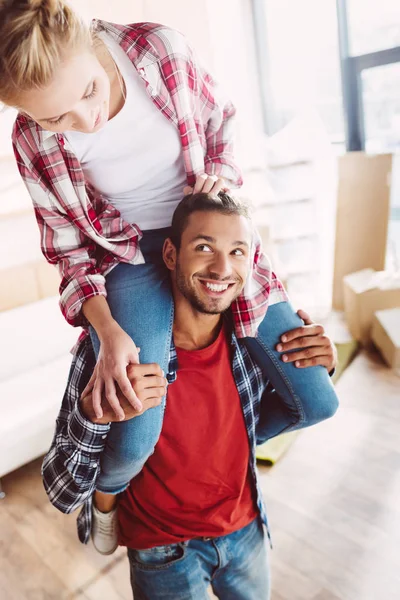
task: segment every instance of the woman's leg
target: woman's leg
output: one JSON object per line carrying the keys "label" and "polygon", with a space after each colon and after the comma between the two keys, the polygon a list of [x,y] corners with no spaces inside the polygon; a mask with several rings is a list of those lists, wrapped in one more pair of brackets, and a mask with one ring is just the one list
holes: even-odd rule
{"label": "woman's leg", "polygon": [[[310,426],[330,417],[336,412],[338,405],[338,400],[327,370],[320,366],[311,367],[304,369],[296,368],[293,363],[284,363],[281,359],[281,354],[276,349],[282,334],[294,328],[302,326],[303,322],[293,309],[289,302],[280,302],[269,307],[265,317],[259,328],[257,338],[245,338],[246,346],[251,355],[280,397],[280,403],[284,403],[284,411],[279,412],[274,410],[274,402],[270,403],[270,418],[262,419],[262,431],[259,437],[265,440],[283,432]],[[261,415],[266,412],[262,408],[268,408],[261,406]]]}
{"label": "woman's leg", "polygon": [[[168,271],[162,262],[161,251],[162,241],[156,244],[157,253],[144,252],[147,262],[142,265],[119,264],[107,277],[107,299],[113,316],[118,323],[132,338],[140,349],[140,363],[158,363],[166,374],[168,369],[173,320],[173,304]],[[101,460],[101,472],[97,481],[97,490],[106,494],[117,494],[125,489],[133,477],[139,473],[147,459],[153,452],[161,431],[165,402],[165,397],[160,406],[150,409],[141,415],[125,422],[112,424]],[[96,503],[99,509],[106,511],[113,507],[110,500],[97,494]],[[100,345],[96,333],[91,329],[91,337],[97,357]]]}

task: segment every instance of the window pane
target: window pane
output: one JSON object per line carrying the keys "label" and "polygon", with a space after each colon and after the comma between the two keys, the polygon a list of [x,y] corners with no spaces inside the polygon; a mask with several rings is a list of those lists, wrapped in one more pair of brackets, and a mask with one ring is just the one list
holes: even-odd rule
{"label": "window pane", "polygon": [[390,48],[400,46],[400,0],[347,0],[348,12],[348,19],[350,42],[350,51],[352,55],[356,55],[368,53]]}
{"label": "window pane", "polygon": [[337,27],[336,0],[304,0],[297,2],[290,0],[265,0],[266,24],[266,61],[268,65],[268,76],[269,99],[267,109],[270,116],[270,128],[272,133],[284,126],[295,114],[306,108],[315,108],[320,115],[329,134],[333,137],[343,140],[344,134]]}
{"label": "window pane", "polygon": [[395,63],[362,71],[362,88],[365,128],[366,148],[367,152],[383,152],[400,150],[400,63]]}

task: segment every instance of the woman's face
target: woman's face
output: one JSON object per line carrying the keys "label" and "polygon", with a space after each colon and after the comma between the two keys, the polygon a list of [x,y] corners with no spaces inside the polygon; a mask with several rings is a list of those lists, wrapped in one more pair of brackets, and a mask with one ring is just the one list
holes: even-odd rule
{"label": "woman's face", "polygon": [[88,50],[74,55],[63,62],[50,85],[43,89],[31,90],[23,94],[20,103],[19,110],[27,114],[46,130],[59,133],[67,131],[77,131],[85,133],[93,133],[99,130],[107,121],[109,117],[110,91],[110,81],[106,72],[95,54]]}

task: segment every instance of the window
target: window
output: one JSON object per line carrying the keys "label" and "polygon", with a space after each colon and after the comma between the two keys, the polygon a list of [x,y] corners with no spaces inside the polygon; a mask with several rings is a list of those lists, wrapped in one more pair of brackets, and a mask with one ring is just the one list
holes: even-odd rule
{"label": "window", "polygon": [[378,51],[398,46],[400,46],[400,4],[399,0],[347,0],[347,5],[348,21],[350,36],[350,55],[359,55]]}
{"label": "window", "polygon": [[330,136],[336,140],[344,140],[344,131],[336,9],[336,0],[255,0],[255,23],[257,30],[261,70],[260,75],[264,80],[265,117],[267,133],[272,134],[284,126],[297,114],[306,108],[315,108],[321,117]]}

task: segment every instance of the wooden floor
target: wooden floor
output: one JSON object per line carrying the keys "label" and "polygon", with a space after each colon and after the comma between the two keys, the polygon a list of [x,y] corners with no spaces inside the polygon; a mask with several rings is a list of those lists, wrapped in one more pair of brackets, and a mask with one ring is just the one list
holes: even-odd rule
{"label": "wooden floor", "polygon": [[[334,419],[300,434],[284,458],[272,468],[260,467],[262,487],[266,498],[274,545],[271,555],[273,586],[272,600],[400,600],[400,379],[385,368],[378,357],[362,353],[357,357],[337,384],[342,407]],[[64,598],[86,600],[112,600],[131,599],[128,565],[123,549],[108,559],[77,542],[75,531],[75,514],[67,517],[57,512],[47,501],[40,479],[40,461],[36,461],[3,479],[7,496],[0,504],[0,600],[60,600]]]}

